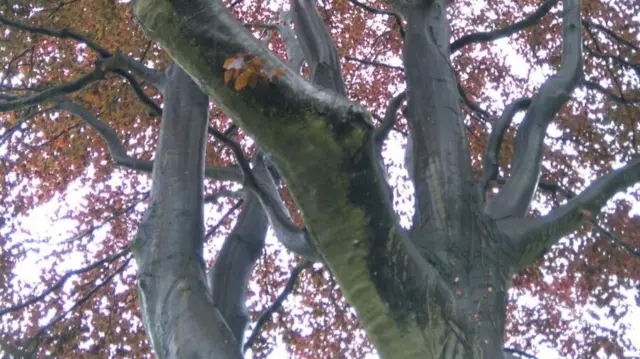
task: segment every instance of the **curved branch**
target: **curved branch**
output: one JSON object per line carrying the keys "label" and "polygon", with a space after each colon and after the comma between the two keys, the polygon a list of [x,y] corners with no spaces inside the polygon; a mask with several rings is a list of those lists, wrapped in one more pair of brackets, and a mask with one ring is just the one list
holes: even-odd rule
{"label": "curved branch", "polygon": [[0,112],[11,111],[51,101],[58,96],[75,92],[83,88],[96,81],[103,79],[105,72],[101,67],[97,67],[92,71],[79,77],[79,78],[71,82],[53,86],[42,91],[29,96],[19,97],[11,100],[0,102]]}
{"label": "curved branch", "polygon": [[501,145],[504,135],[509,127],[516,113],[525,110],[531,105],[531,98],[520,98],[507,106],[499,119],[495,122],[489,137],[487,148],[483,161],[483,174],[481,182],[482,185],[483,195],[486,191],[490,181],[496,179],[499,168],[498,157]]}
{"label": "curved branch", "polygon": [[348,0],[354,5],[374,14],[381,15],[385,15],[393,17],[399,29],[400,34],[402,39],[406,38],[405,37],[405,32],[404,27],[402,24],[402,18],[398,13],[391,11],[379,9],[369,6],[359,1],[355,0]]}
{"label": "curved branch", "polygon": [[288,249],[294,253],[310,260],[316,261],[320,259],[318,254],[311,244],[308,234],[305,228],[301,228],[292,222],[280,198],[276,185],[273,180],[265,163],[262,154],[258,154],[256,158],[256,165],[252,171],[249,163],[246,159],[242,150],[238,144],[214,128],[209,125],[208,132],[223,143],[232,150],[243,173],[245,188],[251,191],[260,201],[267,215],[278,240]]}
{"label": "curved branch", "polygon": [[[153,162],[151,161],[138,159],[128,155],[126,149],[120,141],[115,131],[109,126],[100,120],[92,113],[82,106],[67,99],[62,97],[54,99],[60,108],[78,116],[95,130],[96,130],[106,143],[113,159],[116,165],[145,172],[151,173],[153,168]],[[232,181],[237,182],[241,179],[241,175],[237,169],[230,167],[205,167],[205,177],[226,181]]]}
{"label": "curved branch", "polygon": [[450,46],[450,51],[453,53],[459,50],[463,47],[474,43],[487,42],[506,37],[524,29],[536,25],[560,0],[545,0],[534,13],[522,20],[500,29],[487,32],[480,32],[466,35],[453,42]]}
{"label": "curved branch", "polygon": [[519,127],[516,135],[514,152],[511,164],[511,175],[502,189],[485,207],[487,214],[494,219],[500,219],[510,217],[523,217],[527,212],[538,182],[545,135],[548,127],[558,111],[569,101],[573,89],[580,84],[583,74],[583,68],[580,17],[580,0],[564,0],[563,5],[563,32],[562,63],[557,73],[545,81],[538,92],[533,98],[524,119]]}
{"label": "curved branch", "polygon": [[635,184],[640,182],[640,157],[635,159],[628,164],[596,180],[580,193],[563,205],[540,218],[532,220],[528,219],[521,219],[513,221],[509,225],[520,229],[511,235],[515,240],[515,267],[522,268],[533,263],[544,250],[549,248],[563,237],[569,234],[582,225],[584,221],[595,217],[606,203],[617,193]]}

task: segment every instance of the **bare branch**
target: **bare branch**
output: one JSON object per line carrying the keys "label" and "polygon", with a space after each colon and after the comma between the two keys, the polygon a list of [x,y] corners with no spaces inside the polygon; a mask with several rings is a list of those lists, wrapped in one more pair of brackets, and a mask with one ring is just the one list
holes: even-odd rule
{"label": "bare branch", "polygon": [[489,121],[491,117],[492,117],[490,113],[471,100],[467,95],[466,92],[460,83],[458,81],[458,91],[463,103],[470,109],[475,112],[479,114],[481,119],[485,121]]}
{"label": "bare branch", "polygon": [[124,261],[119,267],[110,274],[102,281],[79,299],[77,302],[57,316],[52,319],[45,325],[40,328],[26,343],[24,347],[28,348],[33,346],[34,343],[38,343],[40,336],[65,317],[70,313],[76,310],[87,301],[101,289],[111,282],[115,276],[123,272],[126,268],[133,257],[129,256]]}
{"label": "bare branch", "polygon": [[510,36],[511,35],[528,27],[536,25],[560,0],[545,0],[538,8],[536,11],[524,19],[505,27],[494,31],[473,33],[462,37],[452,43],[450,47],[451,53],[454,53],[463,47],[474,43],[494,41],[494,40]]}
{"label": "bare branch", "polygon": [[380,126],[376,130],[374,135],[376,144],[380,150],[382,145],[388,134],[394,126],[398,110],[404,101],[406,97],[406,91],[403,91],[397,95],[390,100],[383,120]]}
{"label": "bare branch", "polygon": [[581,22],[583,26],[587,29],[595,28],[603,32],[618,42],[627,46],[640,53],[640,47],[637,46],[625,39],[620,36],[613,31],[600,24],[597,24],[585,19],[584,18]]}
{"label": "bare branch", "polygon": [[[321,261],[321,257],[312,244],[307,229],[299,227],[292,221],[287,210],[280,197],[276,184],[271,175],[267,164],[255,166],[254,173],[255,188],[249,187],[259,198],[268,217],[273,230],[279,241],[290,251],[310,261]],[[265,160],[260,153],[257,159],[258,163]]]}
{"label": "bare branch", "polygon": [[93,270],[105,264],[109,264],[129,253],[129,247],[126,247],[115,254],[81,268],[67,272],[57,281],[52,285],[46,289],[40,294],[29,299],[19,304],[0,310],[0,318],[1,318],[8,313],[18,311],[42,300],[50,294],[58,290],[73,276]]}
{"label": "bare branch", "polygon": [[259,335],[263,327],[270,319],[273,314],[280,309],[285,299],[293,290],[298,277],[303,270],[311,267],[312,263],[308,261],[303,261],[294,267],[291,272],[288,280],[284,288],[273,303],[261,314],[243,347],[243,351],[246,352],[253,344]]}
{"label": "bare branch", "polygon": [[635,104],[640,103],[640,98],[634,99],[629,99],[625,97],[616,95],[612,93],[599,84],[595,82],[587,80],[583,80],[582,85],[587,89],[595,91],[605,96],[610,100],[622,104]]}
{"label": "bare branch", "polygon": [[[126,148],[121,143],[115,131],[109,126],[100,120],[92,113],[84,107],[65,98],[58,96],[55,100],[61,109],[65,110],[78,116],[95,130],[106,142],[112,157],[117,165],[132,169],[151,173],[154,162],[135,158],[127,154]],[[241,179],[238,169],[227,167],[205,167],[205,173],[206,177],[221,180],[233,181],[237,182]]]}
{"label": "bare branch", "polygon": [[395,66],[369,60],[357,58],[349,56],[345,56],[344,59],[348,61],[352,61],[361,63],[367,65],[382,67],[391,69],[404,72],[404,68],[400,66]]}
{"label": "bare branch", "polygon": [[516,113],[527,109],[531,103],[531,98],[520,98],[507,106],[499,119],[495,122],[490,135],[483,163],[482,189],[484,194],[486,191],[490,181],[496,178],[499,169],[498,156],[500,152],[500,148],[504,135],[509,127]]}
{"label": "bare branch", "polygon": [[290,219],[286,209],[282,203],[276,186],[266,166],[263,162],[263,154],[257,154],[255,168],[252,170],[249,163],[246,159],[242,150],[238,144],[209,125],[208,132],[221,141],[232,150],[241,169],[243,174],[245,188],[253,192],[259,199],[269,219],[278,240],[288,249],[294,253],[307,259],[316,261],[319,260],[319,256],[311,244],[306,229],[299,227],[294,223]]}
{"label": "bare branch", "polygon": [[640,158],[636,158],[628,164],[596,180],[580,193],[559,208],[538,219],[523,219],[515,220],[508,225],[521,229],[512,235],[516,240],[515,263],[516,267],[521,268],[532,263],[544,250],[549,248],[559,240],[572,232],[587,220],[594,218],[601,210],[604,205],[617,193],[635,184],[640,182]]}
{"label": "bare branch", "polygon": [[355,0],[350,0],[348,1],[354,4],[354,5],[374,14],[381,15],[385,15],[393,17],[399,29],[400,34],[402,39],[406,38],[405,37],[405,32],[401,17],[398,13],[391,11],[379,9],[369,6],[359,1]]}
{"label": "bare branch", "polygon": [[0,137],[0,146],[5,141],[11,137],[16,131],[20,130],[21,126],[29,120],[36,116],[50,111],[55,110],[55,108],[48,108],[48,109],[36,111],[32,109],[28,109],[26,114],[23,115],[17,123],[5,131]]}
{"label": "bare branch", "polygon": [[547,128],[561,107],[569,101],[572,91],[581,81],[583,74],[582,48],[580,18],[580,0],[564,0],[563,5],[563,34],[562,63],[557,73],[545,81],[538,92],[533,98],[524,119],[519,127],[516,135],[514,152],[511,164],[511,175],[502,189],[485,207],[485,211],[494,219],[500,219],[510,217],[523,217],[527,212],[538,182],[543,146]]}
{"label": "bare branch", "polygon": [[292,17],[295,25],[295,31],[299,42],[309,66],[313,82],[324,88],[330,89],[340,94],[345,95],[345,88],[338,53],[333,40],[330,35],[312,0],[291,0]]}
{"label": "bare branch", "polygon": [[278,14],[282,23],[283,24],[277,26],[280,36],[285,44],[287,53],[288,65],[296,74],[300,73],[304,60],[304,54],[302,49],[290,25],[291,23],[291,11],[283,11]]}
{"label": "bare branch", "polygon": [[88,38],[74,31],[68,29],[56,30],[33,26],[12,20],[0,14],[0,22],[6,25],[20,30],[42,35],[60,38],[61,39],[72,39],[85,44],[103,57],[108,57],[111,55],[107,50]]}
{"label": "bare branch", "polygon": [[96,81],[103,79],[105,72],[103,68],[97,67],[92,71],[71,82],[54,86],[32,95],[21,97],[6,101],[0,102],[0,112],[11,111],[51,101],[58,96],[75,92],[83,88]]}

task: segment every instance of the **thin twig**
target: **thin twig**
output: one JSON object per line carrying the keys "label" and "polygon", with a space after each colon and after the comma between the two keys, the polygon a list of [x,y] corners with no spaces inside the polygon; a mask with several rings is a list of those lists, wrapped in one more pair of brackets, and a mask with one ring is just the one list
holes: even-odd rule
{"label": "thin twig", "polygon": [[276,299],[259,317],[251,333],[243,347],[243,351],[246,352],[257,338],[261,331],[263,326],[268,322],[273,314],[278,310],[279,310],[287,296],[293,291],[297,278],[304,269],[311,267],[312,262],[308,261],[303,261],[295,266],[292,270],[283,290]]}

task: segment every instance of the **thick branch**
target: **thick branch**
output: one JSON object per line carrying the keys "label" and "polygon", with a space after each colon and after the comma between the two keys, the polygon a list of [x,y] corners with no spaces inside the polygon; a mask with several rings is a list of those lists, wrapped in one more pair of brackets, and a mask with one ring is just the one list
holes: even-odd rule
{"label": "thick branch", "polygon": [[324,88],[330,89],[342,95],[345,95],[345,86],[343,81],[341,68],[338,53],[333,40],[330,35],[312,0],[291,0],[292,17],[295,27],[295,31],[299,42],[309,66],[313,82]]}
{"label": "thick branch", "polygon": [[502,115],[495,123],[493,127],[489,138],[486,152],[484,157],[483,166],[482,187],[483,195],[486,191],[490,181],[496,179],[499,169],[499,164],[498,159],[501,145],[504,135],[509,127],[516,113],[527,109],[531,103],[531,98],[520,98],[506,107]]}
{"label": "thick branch", "polygon": [[255,263],[263,250],[268,226],[268,220],[257,198],[252,193],[247,192],[246,199],[243,204],[243,208],[231,233],[227,236],[221,249],[216,258],[213,266],[207,275],[214,306],[219,310],[234,336],[238,350],[240,350],[249,318],[246,306],[248,283]]}
{"label": "thick branch", "polygon": [[547,128],[557,113],[568,101],[574,88],[579,85],[583,74],[582,48],[580,18],[580,0],[564,0],[563,5],[563,36],[562,63],[557,73],[546,81],[532,100],[524,119],[517,131],[514,152],[511,164],[511,176],[496,197],[489,202],[485,209],[492,218],[497,219],[512,217],[523,217],[527,212],[538,182],[543,146]]}
{"label": "thick branch", "polygon": [[154,162],[150,203],[131,246],[139,269],[139,295],[145,328],[149,335],[156,357],[163,359],[192,358],[207,358],[240,359],[242,356],[233,334],[219,310],[214,306],[206,280],[203,256],[204,225],[203,190],[206,136],[209,108],[209,99],[180,67],[174,63],[169,67],[168,76],[171,86],[167,88],[161,125],[159,144]]}
{"label": "thick branch", "polygon": [[[416,195],[416,210],[414,218],[414,227],[423,230],[428,226],[431,233],[448,234],[455,238],[464,238],[454,234],[461,228],[459,224],[466,217],[468,201],[478,194],[472,184],[470,155],[464,122],[460,107],[459,89],[450,60],[449,46],[450,36],[450,25],[447,19],[445,1],[435,1],[428,6],[416,5],[407,7],[402,11],[407,21],[407,30],[403,53],[404,66],[407,85],[407,120],[411,134],[411,155],[407,156],[412,162],[407,164],[413,178]],[[432,248],[436,243],[421,243],[424,248]],[[439,235],[435,235],[423,240],[435,242]]]}
{"label": "thick branch", "polygon": [[463,47],[474,43],[487,42],[506,37],[511,35],[528,27],[537,25],[542,18],[560,1],[558,0],[545,0],[538,8],[536,11],[524,19],[503,28],[494,31],[473,33],[462,37],[452,43],[450,47],[451,53],[454,53]]}
{"label": "thick branch", "polygon": [[585,220],[595,217],[606,203],[617,193],[635,184],[640,182],[640,158],[637,158],[627,165],[608,174],[596,180],[583,191],[559,208],[540,218],[532,220],[528,219],[513,220],[509,225],[514,231],[512,235],[516,241],[516,247],[515,268],[522,268],[534,262],[544,250],[549,248],[563,237],[569,234],[582,225]]}

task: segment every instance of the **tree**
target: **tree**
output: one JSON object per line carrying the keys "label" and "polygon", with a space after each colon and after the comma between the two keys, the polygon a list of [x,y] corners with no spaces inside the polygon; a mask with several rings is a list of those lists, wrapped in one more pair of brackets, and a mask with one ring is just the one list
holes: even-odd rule
{"label": "tree", "polygon": [[[268,227],[289,252],[300,256],[282,295],[292,291],[298,275],[307,268],[301,305],[313,309],[309,326],[317,332],[306,338],[287,318],[265,325],[284,297],[260,317],[248,341],[260,356],[275,344],[268,334],[280,331],[294,353],[309,356],[363,356],[368,347],[355,329],[360,324],[380,358],[503,358],[505,334],[520,336],[521,346],[532,347],[532,334],[522,326],[536,324],[534,331],[557,343],[565,356],[622,356],[635,349],[624,326],[569,326],[562,307],[600,306],[614,322],[624,317],[624,291],[639,283],[638,217],[630,209],[639,194],[640,168],[636,142],[639,89],[637,2],[607,3],[574,0],[488,4],[480,11],[465,11],[475,4],[440,0],[373,2],[291,0],[288,7],[269,2],[227,4],[216,0],[136,0],[131,3],[45,1],[4,4],[0,21],[3,26],[2,137],[3,238],[1,280],[3,308],[1,351],[9,357],[34,356],[146,356],[148,351],[140,321],[158,358],[243,358],[243,334],[250,318],[245,303],[254,290],[248,283],[256,261],[264,262],[256,279],[274,300],[275,251],[261,259]],[[37,241],[17,240],[29,229],[22,217],[48,200],[65,201],[80,183],[86,190],[82,207],[62,206],[57,215],[74,219],[74,236],[48,249]],[[398,175],[380,156],[391,132],[407,139],[405,162],[413,194],[392,189],[390,177]],[[45,249],[50,267],[41,274],[42,285],[32,287],[15,276],[19,263]],[[214,225],[204,204],[222,200],[230,214],[241,207],[232,230],[228,215]],[[206,239],[220,229],[227,236],[210,270],[205,255]],[[515,297],[526,291],[543,299],[542,309],[509,306],[509,289]],[[500,39],[532,70],[519,75],[501,57]],[[54,262],[74,255],[82,252],[85,267],[68,273]],[[109,223],[107,240],[92,242],[103,223]],[[357,320],[342,303],[342,294],[357,315]],[[409,228],[401,227],[401,217],[412,219]],[[402,57],[402,67],[384,62]],[[125,269],[135,258],[136,273]],[[335,320],[323,327],[316,318]],[[540,85],[530,71],[546,78]],[[339,284],[338,298],[330,281]],[[625,198],[613,196],[629,189]]]}

